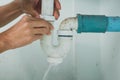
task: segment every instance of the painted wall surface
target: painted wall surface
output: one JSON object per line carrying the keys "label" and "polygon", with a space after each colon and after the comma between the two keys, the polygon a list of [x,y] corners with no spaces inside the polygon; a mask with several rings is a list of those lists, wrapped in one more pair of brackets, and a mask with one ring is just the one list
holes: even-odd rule
{"label": "painted wall surface", "polygon": [[[120,75],[119,77],[120,73],[120,42],[119,44],[120,38],[120,33],[105,33],[107,34],[102,34],[101,37],[101,55],[102,71],[104,76],[104,80],[120,80]],[[100,13],[108,16],[120,16],[120,12],[119,7],[120,0],[108,0],[110,1],[106,0],[101,0],[101,2]]]}
{"label": "painted wall surface", "polygon": [[[100,55],[101,51],[100,48],[101,50],[100,43],[100,34],[86,33],[82,33],[78,35],[76,42],[76,47],[77,63],[77,76],[78,80],[103,80],[102,77],[103,79],[100,67]],[[100,13],[100,0],[75,0],[75,12],[79,14],[97,15],[101,14]]]}
{"label": "painted wall surface", "polygon": [[96,15],[100,14],[99,7],[100,9],[100,0],[75,0],[75,13],[86,14]]}
{"label": "painted wall surface", "polygon": [[[78,58],[77,57],[78,65],[77,67],[78,71],[78,75],[79,79],[84,80],[120,80],[120,76],[119,78],[120,72],[120,61],[119,63],[120,57],[120,43],[119,45],[120,38],[120,34],[119,32],[117,33],[113,33],[97,34],[83,34],[79,35],[79,39],[77,39],[77,45],[75,46],[78,46],[77,49],[79,48],[79,50],[81,49],[81,51],[80,51],[77,52]],[[93,14],[98,15],[98,14],[102,15],[111,16],[120,16],[119,6],[120,0],[86,0],[76,0],[76,6],[75,10],[77,13],[86,14]],[[95,79],[95,78],[99,78],[100,79]],[[96,36],[91,36],[94,35]],[[95,65],[96,63],[96,67]],[[92,41],[94,42],[91,42]],[[95,52],[92,52],[93,51]]]}

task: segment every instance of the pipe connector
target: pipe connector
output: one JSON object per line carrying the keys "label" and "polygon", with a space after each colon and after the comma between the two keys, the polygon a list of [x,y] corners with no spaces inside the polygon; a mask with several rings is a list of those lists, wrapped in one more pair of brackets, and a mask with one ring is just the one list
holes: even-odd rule
{"label": "pipe connector", "polygon": [[77,30],[78,26],[78,21],[77,17],[72,17],[68,18],[62,21],[60,25],[59,30],[72,30],[70,31],[74,30]]}

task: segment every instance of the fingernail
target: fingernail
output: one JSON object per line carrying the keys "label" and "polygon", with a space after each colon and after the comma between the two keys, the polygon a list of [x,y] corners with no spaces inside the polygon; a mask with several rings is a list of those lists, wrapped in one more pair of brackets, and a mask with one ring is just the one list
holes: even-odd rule
{"label": "fingernail", "polygon": [[56,2],[57,7],[56,5],[57,9],[61,10],[61,5],[59,1],[57,4]]}

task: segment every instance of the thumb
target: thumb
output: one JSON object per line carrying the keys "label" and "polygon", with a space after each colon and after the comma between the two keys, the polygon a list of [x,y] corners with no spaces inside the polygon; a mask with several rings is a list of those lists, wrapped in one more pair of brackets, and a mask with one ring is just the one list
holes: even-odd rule
{"label": "thumb", "polygon": [[31,16],[33,17],[40,18],[39,14],[36,10],[32,9],[30,12]]}

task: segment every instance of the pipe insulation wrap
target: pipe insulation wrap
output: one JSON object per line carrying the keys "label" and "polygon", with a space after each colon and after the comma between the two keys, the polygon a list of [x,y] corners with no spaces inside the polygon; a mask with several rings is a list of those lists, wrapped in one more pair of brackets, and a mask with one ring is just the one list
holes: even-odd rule
{"label": "pipe insulation wrap", "polygon": [[100,32],[105,33],[107,28],[108,22],[108,18],[104,16],[100,15],[82,15],[78,14],[77,16],[78,20],[78,27],[77,31],[78,33],[85,32],[94,32],[99,33]]}
{"label": "pipe insulation wrap", "polygon": [[107,32],[120,32],[120,17],[108,17],[108,25]]}

